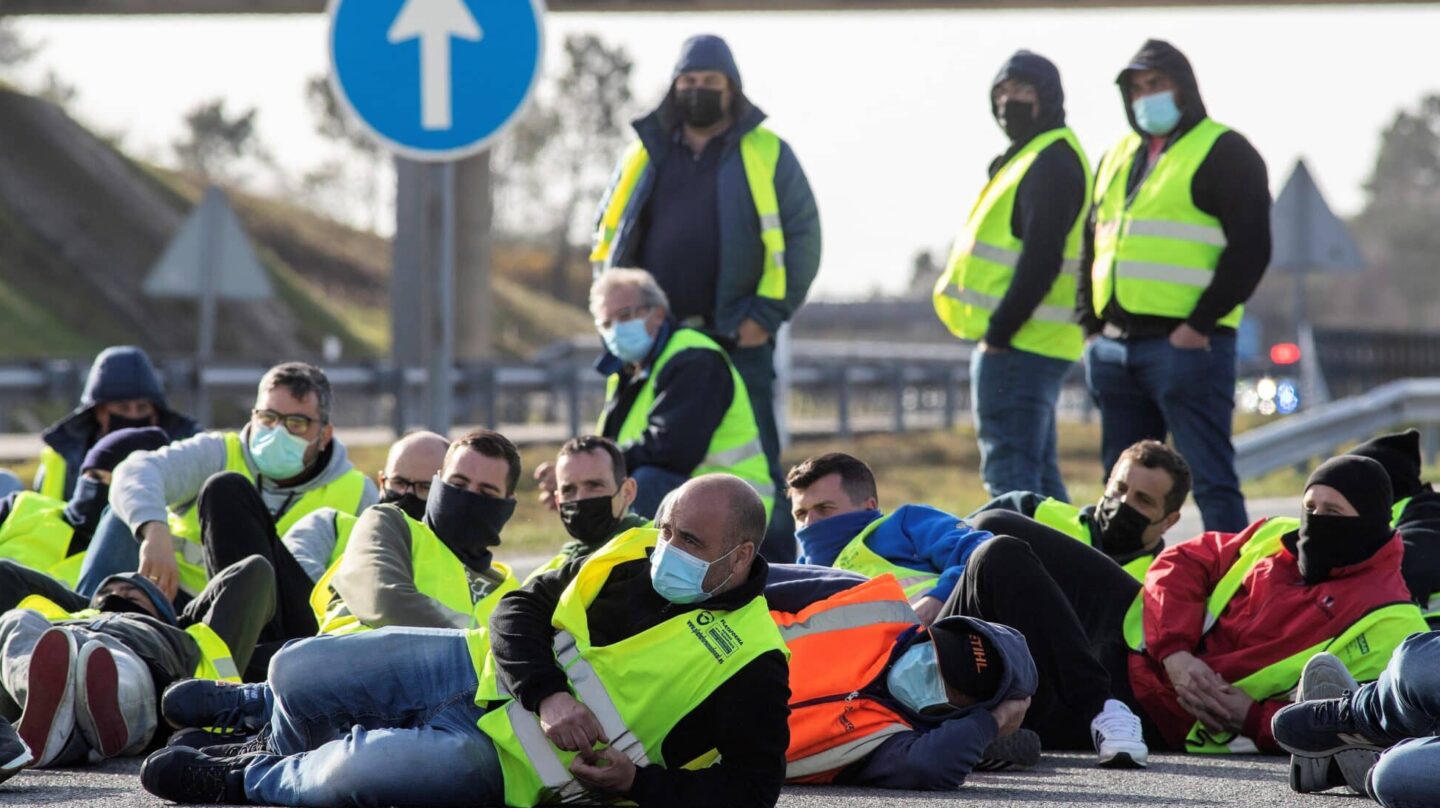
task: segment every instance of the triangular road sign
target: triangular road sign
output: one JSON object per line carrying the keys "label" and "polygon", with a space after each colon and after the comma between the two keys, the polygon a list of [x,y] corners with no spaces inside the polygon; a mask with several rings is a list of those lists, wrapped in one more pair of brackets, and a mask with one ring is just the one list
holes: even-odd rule
{"label": "triangular road sign", "polygon": [[1365,262],[1359,248],[1343,222],[1333,213],[1314,181],[1305,163],[1302,159],[1297,164],[1272,209],[1273,250],[1270,269],[1291,274],[1356,272],[1365,269]]}
{"label": "triangular road sign", "polygon": [[207,265],[212,268],[217,300],[267,300],[273,293],[269,276],[259,261],[241,224],[222,191],[212,186],[207,189],[201,203],[193,210],[148,275],[142,288],[150,297],[196,299],[202,298],[206,278],[203,270]]}

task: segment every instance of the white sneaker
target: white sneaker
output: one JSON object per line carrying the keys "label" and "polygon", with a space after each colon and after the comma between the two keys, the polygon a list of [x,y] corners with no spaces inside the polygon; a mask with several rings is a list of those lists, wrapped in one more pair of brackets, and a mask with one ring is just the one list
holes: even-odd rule
{"label": "white sneaker", "polygon": [[1091,726],[1092,736],[1097,753],[1099,766],[1108,768],[1143,768],[1147,765],[1148,748],[1144,741],[1141,721],[1125,704],[1117,700],[1111,699],[1106,701],[1103,711],[1092,720]]}

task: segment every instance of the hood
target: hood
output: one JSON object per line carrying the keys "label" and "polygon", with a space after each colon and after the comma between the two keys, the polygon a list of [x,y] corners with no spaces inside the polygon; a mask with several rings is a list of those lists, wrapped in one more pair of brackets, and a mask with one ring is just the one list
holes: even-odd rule
{"label": "hood", "polygon": [[723,136],[728,143],[738,143],[738,139],[760,125],[767,116],[745,96],[739,70],[728,44],[718,36],[706,34],[692,37],[683,44],[680,57],[675,64],[663,101],[648,115],[631,123],[653,159],[659,159],[665,152],[663,147],[670,135],[680,123],[681,117],[674,103],[674,81],[681,73],[696,70],[713,70],[723,73],[730,79],[734,91],[731,114],[735,122]]}
{"label": "hood", "polygon": [[1177,103],[1181,109],[1181,120],[1175,132],[1184,132],[1205,118],[1207,114],[1192,67],[1183,53],[1165,40],[1152,39],[1146,41],[1117,77],[1116,82],[1119,88],[1126,116],[1132,129],[1143,136],[1148,136],[1139,128],[1133,113],[1129,88],[1129,79],[1132,71],[1151,69],[1158,70],[1170,76],[1177,86]]}
{"label": "hood", "polygon": [[743,87],[740,74],[732,52],[725,40],[718,36],[709,34],[702,34],[690,37],[682,46],[681,54],[674,67],[671,77],[671,85],[682,73],[694,71],[716,71],[722,73],[728,77],[734,90],[738,93]]}
{"label": "hood", "polygon": [[1348,454],[1369,458],[1381,463],[1391,481],[1393,500],[1397,501],[1414,496],[1422,491],[1421,471],[1422,463],[1419,431],[1410,429],[1403,432],[1379,436],[1355,447]]}
{"label": "hood", "polygon": [[248,423],[239,431],[246,464],[252,477],[261,480],[261,487],[265,492],[302,493],[322,487],[337,480],[353,468],[346,449],[338,437],[332,437],[324,467],[318,474],[306,478],[301,483],[286,487],[276,485],[273,480],[261,476],[250,454],[249,439],[252,424]]}
{"label": "hood", "polygon": [[160,409],[169,409],[158,376],[148,357],[142,349],[132,346],[118,346],[105,349],[96,358],[91,366],[81,400],[81,409],[88,409],[99,403],[119,400],[144,399],[154,402]]}
{"label": "hood", "polygon": [[175,612],[171,603],[158,588],[155,584],[137,572],[128,572],[112,575],[103,580],[97,590],[103,589],[105,585],[112,581],[123,581],[136,587],[146,594],[159,615],[161,620],[172,626],[178,625]]}
{"label": "hood", "polygon": [[[992,98],[994,88],[1006,79],[1014,79],[1036,87],[1039,103],[1039,112],[1032,135],[1065,126],[1064,94],[1058,69],[1048,58],[1024,49],[1016,52],[1000,69],[991,84]],[[998,110],[992,102],[992,116],[998,117]]]}

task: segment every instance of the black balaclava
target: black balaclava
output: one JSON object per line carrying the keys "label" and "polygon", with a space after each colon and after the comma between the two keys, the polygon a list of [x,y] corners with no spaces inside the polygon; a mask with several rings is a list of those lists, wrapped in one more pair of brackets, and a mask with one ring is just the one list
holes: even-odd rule
{"label": "black balaclava", "polygon": [[1039,133],[1065,126],[1064,96],[1059,72],[1055,65],[1043,56],[1022,49],[1013,54],[1001,68],[991,83],[991,92],[1005,80],[1013,79],[1035,87],[1038,99],[1038,111],[1026,120],[1016,120],[1005,110],[995,107],[992,100],[992,114],[1011,140],[1014,148],[1022,146]]}
{"label": "black balaclava", "polygon": [[1414,496],[1422,491],[1420,433],[1413,428],[1403,432],[1379,436],[1352,449],[1349,454],[1373,459],[1383,466],[1391,482],[1392,494],[1396,501]]}
{"label": "black balaclava", "polygon": [[385,487],[379,503],[395,505],[408,517],[417,521],[421,521],[425,518],[427,504],[426,500],[409,491],[401,493]]}
{"label": "black balaclava", "polygon": [[1315,584],[1329,579],[1334,569],[1355,565],[1367,560],[1394,538],[1394,531],[1390,524],[1391,491],[1389,478],[1381,464],[1370,458],[1346,455],[1330,459],[1317,468],[1307,482],[1306,490],[1316,485],[1326,485],[1338,491],[1358,511],[1356,516],[1319,515],[1303,511],[1299,531],[1283,536],[1282,543],[1298,558],[1299,569],[1307,584]]}

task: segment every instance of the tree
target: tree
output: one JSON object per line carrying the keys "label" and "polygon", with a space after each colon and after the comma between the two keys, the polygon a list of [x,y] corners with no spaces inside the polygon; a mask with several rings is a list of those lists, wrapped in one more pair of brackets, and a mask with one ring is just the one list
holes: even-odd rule
{"label": "tree", "polygon": [[316,132],[322,137],[348,151],[354,160],[331,160],[305,176],[305,189],[313,195],[342,189],[352,185],[357,188],[356,194],[368,201],[366,208],[371,230],[377,229],[381,209],[379,201],[381,182],[387,175],[384,170],[388,155],[382,147],[342,106],[335,94],[328,76],[321,74],[306,80],[305,97],[313,117]]}
{"label": "tree", "polygon": [[256,131],[257,110],[253,108],[233,115],[227,114],[223,98],[195,105],[184,117],[186,132],[184,139],[175,141],[172,146],[182,169],[196,173],[210,181],[228,180],[236,182],[235,165],[242,158],[251,157],[266,161],[266,153],[259,141]]}
{"label": "tree", "polygon": [[7,72],[26,63],[40,50],[40,46],[27,40],[16,28],[12,19],[0,17],[0,72]]}

